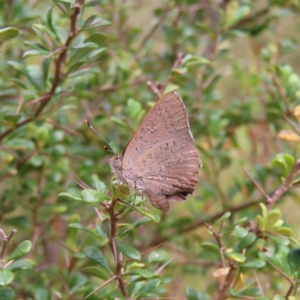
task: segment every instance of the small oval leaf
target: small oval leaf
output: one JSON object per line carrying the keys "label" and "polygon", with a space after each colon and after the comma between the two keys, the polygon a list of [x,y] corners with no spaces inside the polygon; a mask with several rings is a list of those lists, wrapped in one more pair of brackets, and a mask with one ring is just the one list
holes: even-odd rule
{"label": "small oval leaf", "polygon": [[118,244],[116,248],[126,256],[134,260],[141,260],[141,253],[136,249],[132,247],[131,246]]}
{"label": "small oval leaf", "polygon": [[88,247],[90,248],[86,248],[84,252],[85,252],[86,256],[94,261],[100,265],[108,271],[111,271],[109,266],[101,250],[95,247]]}
{"label": "small oval leaf", "polygon": [[25,256],[30,250],[32,245],[31,241],[27,240],[17,246],[17,247],[8,258],[9,262],[11,260],[16,260]]}
{"label": "small oval leaf", "polygon": [[293,250],[292,248],[288,254],[288,262],[291,272],[294,273],[299,270],[300,264],[300,249],[298,248],[294,248]]}
{"label": "small oval leaf", "polygon": [[7,269],[1,269],[0,272],[0,285],[3,286],[10,284],[13,280],[15,276],[13,272],[12,273],[9,269],[5,268]]}
{"label": "small oval leaf", "polygon": [[81,198],[83,202],[90,203],[98,203],[102,202],[108,198],[106,195],[98,191],[91,189],[86,189],[81,192]]}

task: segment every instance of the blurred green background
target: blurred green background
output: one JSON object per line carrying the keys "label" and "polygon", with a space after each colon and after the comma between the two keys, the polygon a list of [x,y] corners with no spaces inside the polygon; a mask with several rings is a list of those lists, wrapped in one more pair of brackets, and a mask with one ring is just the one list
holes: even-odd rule
{"label": "blurred green background", "polygon": [[[0,102],[0,227],[3,238],[14,229],[18,230],[10,240],[2,243],[3,274],[0,278],[0,295],[6,295],[4,299],[82,299],[103,283],[104,287],[87,299],[170,299],[283,299],[296,296],[298,279],[299,217],[298,165],[300,133],[298,106],[300,102],[299,23],[300,1],[198,1],[192,0],[138,1],[87,1],[50,1],[0,1]],[[186,104],[192,131],[203,165],[196,190],[184,203],[171,203],[170,213],[161,213],[144,201],[151,212],[145,212],[139,199],[136,210],[125,208],[118,202],[115,212],[119,212],[117,243],[123,245],[117,252],[125,255],[119,272],[113,257],[111,235],[112,219],[105,204],[113,200],[117,192],[111,183],[112,175],[106,157],[114,154],[104,150],[105,142],[85,125],[86,118],[120,154],[145,116],[158,97],[176,89]],[[91,204],[80,194],[83,187],[94,189],[103,196]],[[92,259],[87,247],[96,247],[103,257],[100,263]],[[116,274],[126,286],[126,294],[117,280],[105,283]],[[275,198],[273,192],[283,185],[287,192]],[[123,200],[132,203],[133,196],[121,194]],[[225,275],[216,275],[216,269]]]}

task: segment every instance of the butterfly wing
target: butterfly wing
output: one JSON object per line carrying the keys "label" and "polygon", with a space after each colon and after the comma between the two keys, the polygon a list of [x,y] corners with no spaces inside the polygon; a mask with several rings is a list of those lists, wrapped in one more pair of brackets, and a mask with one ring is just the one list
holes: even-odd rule
{"label": "butterfly wing", "polygon": [[162,142],[149,149],[145,150],[142,155],[137,158],[133,165],[132,174],[140,179],[139,187],[151,202],[155,207],[165,211],[169,210],[169,201],[184,201],[188,195],[192,193],[198,181],[197,175],[198,175],[201,162],[200,161],[198,149],[191,143],[189,138],[185,137],[182,137],[178,139],[170,139]]}
{"label": "butterfly wing", "polygon": [[184,137],[191,143],[193,143],[193,137],[189,127],[188,118],[185,106],[182,100],[176,92],[170,92],[162,97],[151,109],[128,144],[123,153],[123,159],[122,168],[129,171],[133,166],[135,161],[144,151],[153,147],[161,142],[172,138],[176,139]]}

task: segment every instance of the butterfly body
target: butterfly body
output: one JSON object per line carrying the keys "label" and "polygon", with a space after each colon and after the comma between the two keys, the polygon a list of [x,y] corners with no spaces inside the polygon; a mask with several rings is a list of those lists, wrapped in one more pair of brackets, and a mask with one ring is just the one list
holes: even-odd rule
{"label": "butterfly body", "polygon": [[140,194],[147,197],[153,206],[164,211],[169,211],[169,201],[182,201],[186,199],[187,195],[192,193],[198,181],[197,177],[201,163],[197,149],[193,144],[193,137],[189,126],[187,114],[184,104],[180,97],[175,92],[171,92],[162,97],[151,109],[121,155],[116,155],[109,160],[112,170],[118,178]]}

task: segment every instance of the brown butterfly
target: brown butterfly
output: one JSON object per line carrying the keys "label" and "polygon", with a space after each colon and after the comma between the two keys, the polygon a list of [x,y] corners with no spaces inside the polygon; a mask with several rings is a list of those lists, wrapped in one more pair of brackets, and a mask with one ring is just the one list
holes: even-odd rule
{"label": "brown butterfly", "polygon": [[148,113],[144,120],[127,145],[122,154],[113,156],[109,161],[112,170],[119,179],[140,194],[147,197],[154,207],[167,212],[170,208],[169,201],[184,201],[189,194],[193,193],[195,187],[198,181],[197,177],[201,164],[198,149],[194,146],[192,133],[191,133],[186,109],[182,100],[176,92],[170,92],[157,101]]}

